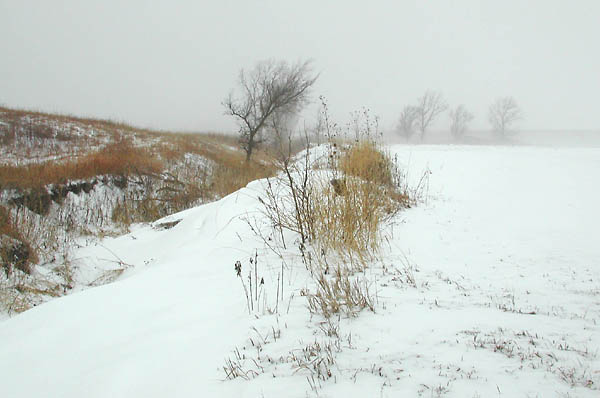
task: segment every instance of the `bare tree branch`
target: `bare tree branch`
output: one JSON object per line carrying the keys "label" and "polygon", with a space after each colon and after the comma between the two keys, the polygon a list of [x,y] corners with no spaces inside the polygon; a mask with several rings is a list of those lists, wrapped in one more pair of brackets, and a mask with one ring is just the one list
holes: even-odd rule
{"label": "bare tree branch", "polygon": [[522,111],[516,102],[513,97],[503,97],[497,99],[490,107],[488,117],[494,131],[503,137],[506,137],[511,131],[512,126],[519,120],[523,119]]}
{"label": "bare tree branch", "polygon": [[428,127],[438,115],[447,109],[447,105],[444,100],[442,94],[438,92],[427,90],[423,96],[419,98],[416,108],[417,117],[416,118],[416,124],[421,136],[421,140],[423,140]]}
{"label": "bare tree branch", "polygon": [[396,131],[408,141],[413,134],[414,134],[415,124],[417,116],[417,107],[408,105],[403,108],[400,114]]}
{"label": "bare tree branch", "polygon": [[317,80],[318,75],[313,75],[310,61],[299,62],[293,65],[289,65],[283,61],[268,60],[260,62],[248,73],[242,70],[239,77],[239,84],[241,95],[238,99],[232,93],[223,101],[223,105],[226,109],[225,114],[235,117],[239,125],[240,143],[246,154],[246,159],[250,160],[253,150],[265,139],[260,136],[275,116],[280,119],[286,114],[296,114],[308,103],[310,89]]}
{"label": "bare tree branch", "polygon": [[474,115],[467,110],[465,106],[461,104],[454,109],[450,110],[449,114],[451,121],[451,134],[457,139],[463,137],[468,127],[468,124],[474,119]]}

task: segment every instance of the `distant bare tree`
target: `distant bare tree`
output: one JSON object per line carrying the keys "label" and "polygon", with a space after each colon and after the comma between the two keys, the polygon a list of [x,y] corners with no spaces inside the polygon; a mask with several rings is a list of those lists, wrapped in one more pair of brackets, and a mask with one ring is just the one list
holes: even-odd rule
{"label": "distant bare tree", "polygon": [[449,114],[451,121],[451,134],[457,139],[461,138],[464,134],[468,128],[468,124],[474,119],[474,115],[467,110],[465,106],[461,104],[454,109],[450,110]]}
{"label": "distant bare tree", "polygon": [[298,116],[296,112],[275,112],[265,125],[264,130],[269,136],[269,140],[272,148],[278,156],[281,155],[289,156],[292,148],[291,147],[292,141],[294,134],[294,128],[297,124]]}
{"label": "distant bare tree", "polygon": [[406,105],[402,110],[398,122],[397,128],[397,132],[408,141],[413,134],[414,134],[415,124],[417,116],[417,110],[415,106]]}
{"label": "distant bare tree", "polygon": [[489,112],[488,117],[494,131],[498,134],[504,137],[511,132],[511,128],[515,123],[523,118],[522,112],[515,100],[511,97],[503,97],[497,99],[489,108]]}
{"label": "distant bare tree", "polygon": [[246,160],[249,161],[255,148],[265,140],[262,134],[274,117],[283,120],[285,115],[297,114],[308,102],[310,89],[316,81],[319,75],[313,75],[310,61],[299,62],[290,66],[284,61],[277,61],[269,60],[257,63],[253,70],[246,72],[242,69],[238,81],[241,92],[240,96],[236,98],[232,92],[222,103],[226,110],[225,114],[235,117],[239,125],[240,143],[246,154]]}
{"label": "distant bare tree", "polygon": [[442,94],[438,92],[427,90],[423,96],[419,98],[416,108],[416,126],[420,132],[421,140],[423,140],[428,127],[436,117],[447,109],[447,105],[443,99]]}

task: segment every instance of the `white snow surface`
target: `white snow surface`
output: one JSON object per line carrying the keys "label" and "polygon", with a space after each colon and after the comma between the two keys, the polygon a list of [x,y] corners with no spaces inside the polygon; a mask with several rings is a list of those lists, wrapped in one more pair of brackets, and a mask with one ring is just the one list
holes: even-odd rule
{"label": "white snow surface", "polygon": [[[173,215],[150,226],[140,226],[127,236],[105,239],[101,244],[80,249],[78,261],[127,263],[131,265],[117,281],[53,300],[0,323],[0,390],[5,397],[305,397],[381,397],[412,396],[435,397],[599,397],[600,384],[600,239],[596,230],[600,224],[600,148],[557,148],[454,146],[391,146],[414,185],[426,169],[430,171],[427,200],[401,212],[386,230],[387,238],[382,258],[361,275],[378,301],[374,313],[364,310],[355,317],[331,320],[340,329],[329,379],[317,381],[308,369],[295,367],[292,358],[315,341],[323,346],[336,340],[323,333],[324,318],[309,315],[301,289],[314,289],[314,284],[301,260],[292,232],[286,235],[288,247],[279,258],[247,225],[265,225],[258,197],[264,195],[264,181],[257,181],[219,201]],[[261,300],[271,309],[275,308],[277,282],[284,261],[284,300],[277,305],[278,315],[259,309],[249,316],[243,285],[234,270],[235,261],[242,261],[244,278],[257,252],[259,276],[264,278]],[[257,378],[227,380],[223,367],[227,358],[235,358],[234,349],[246,357],[243,367],[257,371]],[[163,221],[182,220],[171,229],[154,228]]]}

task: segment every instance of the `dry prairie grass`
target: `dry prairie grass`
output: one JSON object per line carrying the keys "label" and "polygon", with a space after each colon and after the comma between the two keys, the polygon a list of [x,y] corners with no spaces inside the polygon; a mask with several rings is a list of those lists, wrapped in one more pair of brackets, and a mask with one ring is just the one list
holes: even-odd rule
{"label": "dry prairie grass", "polygon": [[395,185],[396,166],[388,154],[372,141],[366,140],[356,143],[340,155],[337,165],[340,177],[331,181],[328,185],[318,187],[313,194],[315,196],[312,206],[313,224],[312,229],[321,251],[332,251],[340,256],[343,261],[349,262],[352,270],[361,270],[376,253],[382,241],[380,234],[382,225],[400,210],[408,205],[408,197],[400,193]]}
{"label": "dry prairie grass", "polygon": [[162,162],[156,158],[146,149],[133,146],[130,141],[121,140],[96,151],[69,161],[50,161],[42,163],[34,163],[21,166],[12,166],[4,165],[0,166],[0,189],[39,189],[52,184],[65,184],[73,180],[87,180],[102,175],[127,176],[134,172],[149,173],[159,173],[163,168]]}
{"label": "dry prairie grass", "polygon": [[209,160],[213,163],[210,179],[210,184],[205,188],[209,190],[207,196],[215,198],[223,197],[245,186],[251,181],[272,176],[275,171],[271,154],[265,150],[257,150],[253,159],[249,162],[245,160],[245,155],[237,149],[239,145],[237,137],[230,135],[213,133],[205,134],[177,133],[161,135],[161,143],[158,147],[158,153],[161,158],[170,161],[181,159],[187,154],[195,154]]}
{"label": "dry prairie grass", "polygon": [[357,142],[347,150],[342,152],[334,165],[334,175],[339,176],[327,184],[317,183],[310,191],[310,217],[308,221],[313,236],[311,244],[314,251],[309,266],[317,284],[316,291],[306,293],[310,313],[322,315],[327,318],[340,313],[352,316],[365,309],[375,312],[375,301],[368,282],[351,275],[364,271],[380,254],[381,243],[386,241],[382,226],[400,210],[409,204],[409,197],[399,192],[398,179],[399,171],[390,156],[371,140]]}
{"label": "dry prairie grass", "polygon": [[310,151],[305,152],[305,159],[299,161],[305,165],[298,170],[298,163],[288,162],[279,163],[280,171],[279,181],[287,188],[288,194],[281,195],[272,183],[268,184],[266,198],[263,202],[265,214],[277,228],[290,230],[299,233],[303,244],[308,244],[317,254],[311,257],[319,267],[311,270],[318,273],[330,267],[328,259],[343,263],[349,272],[363,271],[377,255],[383,239],[381,235],[382,225],[389,220],[401,209],[409,206],[409,197],[401,192],[398,184],[399,172],[393,160],[372,141],[361,141],[339,154],[338,145],[330,145],[329,164],[332,169],[326,172],[314,170],[310,165]]}
{"label": "dry prairie grass", "polygon": [[339,169],[347,176],[354,176],[366,181],[375,183],[384,186],[391,186],[393,182],[393,165],[389,156],[372,141],[366,140],[357,143],[350,148],[346,153],[342,155],[339,161]]}
{"label": "dry prairie grass", "polygon": [[38,259],[37,253],[32,248],[28,241],[24,238],[22,234],[15,225],[8,211],[2,206],[0,206],[0,236],[6,236],[21,242],[23,246],[21,249],[22,252],[27,254],[27,258],[15,259],[11,247],[0,247],[0,271],[3,267],[7,275],[11,272],[13,267],[20,269],[27,273],[31,273],[31,265],[37,263]]}
{"label": "dry prairie grass", "polygon": [[344,193],[339,196],[331,186],[326,186],[316,189],[313,194],[314,198],[311,208],[312,220],[312,230],[314,234],[314,240],[322,253],[337,253],[343,260],[359,264],[364,264],[378,248],[380,243],[379,234],[379,227],[387,214],[386,207],[392,205],[382,190],[377,186],[359,181],[355,179],[348,179],[345,184]]}
{"label": "dry prairie grass", "polygon": [[256,154],[254,159],[249,162],[245,160],[245,155],[238,152],[224,152],[215,167],[213,174],[212,184],[211,188],[217,196],[222,197],[236,191],[245,186],[250,182],[255,180],[272,176],[275,171],[275,167],[272,162],[265,157],[261,158]]}
{"label": "dry prairie grass", "polygon": [[14,227],[9,213],[4,207],[0,206],[0,234],[9,236],[15,238],[19,238]]}
{"label": "dry prairie grass", "polygon": [[307,295],[309,311],[313,314],[320,314],[329,319],[332,315],[343,313],[349,317],[354,316],[363,309],[368,308],[370,311],[375,312],[375,301],[370,291],[367,283],[356,278],[350,279],[348,275],[337,275],[332,278],[328,278],[324,275],[320,274],[317,280],[317,286],[316,293]]}
{"label": "dry prairie grass", "polygon": [[[35,202],[38,214],[45,214],[49,203],[48,187],[67,184],[75,180],[87,181],[106,175],[119,177],[120,181],[147,179],[146,176],[154,176],[158,185],[165,185],[161,195],[144,198],[136,197],[129,201],[123,201],[113,218],[123,224],[150,221],[172,212],[182,210],[198,203],[198,200],[212,200],[222,197],[247,185],[250,181],[272,175],[274,171],[268,154],[262,150],[251,162],[246,162],[242,153],[236,149],[236,137],[217,134],[167,133],[144,131],[149,140],[140,139],[139,134],[130,136],[121,134],[119,139],[98,150],[66,160],[47,161],[42,163],[31,163],[20,166],[0,165],[0,189],[13,189],[26,192],[25,202]],[[209,161],[200,171],[197,164],[192,171],[186,161],[186,154],[198,155]],[[178,175],[173,178],[173,169],[179,169]],[[14,111],[18,115],[25,115],[23,111]],[[170,176],[165,178],[160,173],[165,173]],[[132,127],[130,131],[140,132]]]}
{"label": "dry prairie grass", "polygon": [[73,115],[55,114],[38,111],[0,107],[0,114],[5,121],[12,122],[17,122],[25,118],[29,120],[35,119],[53,122],[63,125],[71,124],[74,125],[79,125],[100,130],[116,132],[127,132],[145,135],[153,135],[158,133],[152,130],[134,127],[121,122],[109,120],[94,118],[79,117]]}

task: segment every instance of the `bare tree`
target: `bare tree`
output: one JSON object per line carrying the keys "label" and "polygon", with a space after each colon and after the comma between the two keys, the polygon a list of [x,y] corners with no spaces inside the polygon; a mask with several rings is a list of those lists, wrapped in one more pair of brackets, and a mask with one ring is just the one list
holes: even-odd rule
{"label": "bare tree", "polygon": [[423,140],[428,127],[436,117],[447,109],[447,105],[444,100],[441,93],[429,90],[428,89],[423,96],[419,98],[416,108],[416,126],[420,132],[421,140]]}
{"label": "bare tree", "polygon": [[241,93],[238,98],[232,93],[222,102],[226,110],[225,114],[235,117],[239,125],[240,143],[246,154],[246,160],[249,161],[255,148],[264,141],[263,132],[276,115],[282,121],[283,116],[297,113],[307,104],[310,90],[319,76],[313,74],[310,61],[299,62],[290,66],[284,61],[267,60],[257,63],[253,70],[246,72],[242,69],[239,76],[239,86]]}
{"label": "bare tree", "polygon": [[397,132],[402,136],[408,141],[414,133],[415,124],[417,115],[417,110],[415,106],[406,105],[402,110],[398,122],[397,128]]}
{"label": "bare tree", "polygon": [[278,156],[290,156],[292,151],[292,144],[294,137],[294,129],[298,120],[298,115],[294,112],[275,112],[266,124],[264,130],[269,136],[269,142],[272,148]]}
{"label": "bare tree", "polygon": [[498,134],[504,137],[511,132],[511,128],[515,123],[523,118],[522,112],[515,100],[511,97],[503,97],[497,99],[489,108],[489,112],[488,117],[494,131]]}
{"label": "bare tree", "polygon": [[461,138],[464,134],[468,128],[468,124],[474,119],[474,115],[467,110],[465,106],[461,104],[454,109],[450,110],[449,114],[451,121],[451,134],[457,139]]}

